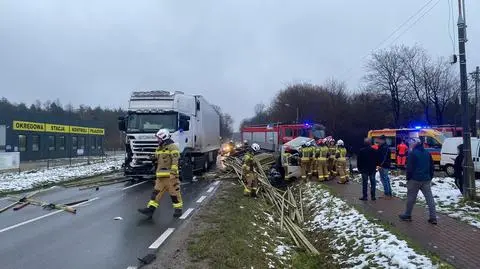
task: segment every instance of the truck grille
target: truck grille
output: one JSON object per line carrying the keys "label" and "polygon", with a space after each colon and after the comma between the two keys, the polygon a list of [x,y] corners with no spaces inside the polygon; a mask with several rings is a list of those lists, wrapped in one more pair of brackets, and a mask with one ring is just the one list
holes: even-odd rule
{"label": "truck grille", "polygon": [[133,140],[132,138],[131,142],[131,146],[132,152],[137,158],[142,159],[147,158],[151,155],[154,154],[156,149],[158,145],[158,141],[149,141]]}

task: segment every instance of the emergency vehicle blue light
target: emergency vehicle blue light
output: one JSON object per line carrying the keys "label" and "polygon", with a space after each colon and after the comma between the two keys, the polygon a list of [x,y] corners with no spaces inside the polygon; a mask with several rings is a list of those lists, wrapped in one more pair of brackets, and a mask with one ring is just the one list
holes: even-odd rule
{"label": "emergency vehicle blue light", "polygon": [[423,127],[419,126],[415,126],[415,129],[421,129]]}

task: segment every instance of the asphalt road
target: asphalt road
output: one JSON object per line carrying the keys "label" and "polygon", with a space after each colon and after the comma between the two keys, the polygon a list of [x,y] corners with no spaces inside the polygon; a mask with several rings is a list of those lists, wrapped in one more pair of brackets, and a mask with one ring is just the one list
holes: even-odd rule
{"label": "asphalt road", "polygon": [[[216,189],[219,182],[201,181],[181,184],[185,214],[179,219],[174,219],[169,194],[164,195],[159,207],[152,220],[146,220],[144,216],[136,212],[138,208],[144,207],[153,187],[153,182],[145,182],[126,188],[121,184],[104,187],[97,191],[93,190],[81,191],[75,188],[67,189],[56,187],[34,196],[38,199],[57,203],[66,203],[86,199],[91,200],[77,206],[77,215],[61,211],[49,211],[37,206],[30,205],[18,211],[9,210],[0,214],[0,260],[2,269],[30,269],[47,268],[51,269],[78,268],[134,268],[139,265],[137,258],[142,257],[149,253],[155,253],[157,248],[183,223],[183,219],[190,217],[201,204],[206,202]],[[8,200],[0,199],[0,208],[12,202]],[[113,220],[120,216],[122,220]]]}

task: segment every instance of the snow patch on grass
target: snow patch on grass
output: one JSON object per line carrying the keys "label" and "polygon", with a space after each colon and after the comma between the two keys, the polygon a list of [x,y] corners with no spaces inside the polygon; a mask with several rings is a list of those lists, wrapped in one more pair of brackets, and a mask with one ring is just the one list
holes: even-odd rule
{"label": "snow patch on grass", "polygon": [[290,261],[294,252],[292,246],[288,245],[285,237],[276,236],[272,236],[272,234],[275,234],[280,225],[278,222],[275,222],[272,215],[266,212],[263,212],[263,215],[255,215],[257,222],[251,222],[252,229],[257,230],[258,237],[254,238],[254,240],[261,240],[261,246],[260,250],[267,256],[268,264],[268,268],[292,268],[286,261]]}
{"label": "snow patch on grass", "polygon": [[321,230],[327,230],[333,232],[335,236],[331,243],[331,247],[338,250],[338,255],[333,256],[344,268],[408,268],[437,268],[428,257],[417,253],[411,248],[407,244],[404,240],[400,240],[394,235],[379,225],[371,222],[363,215],[340,199],[333,196],[319,185],[307,184],[304,194],[304,200],[306,205],[312,212],[314,217],[313,221],[308,222],[306,226],[310,231]]}
{"label": "snow patch on grass", "polygon": [[17,172],[0,173],[0,192],[19,191],[29,189],[46,185],[75,179],[85,177],[93,176],[106,173],[120,168],[124,160],[112,159],[104,162],[91,164],[92,165],[80,165],[68,167],[69,166],[62,166],[49,169],[43,169],[36,171],[28,171],[19,173]]}
{"label": "snow patch on grass", "polygon": [[[470,204],[464,204],[461,193],[455,185],[454,179],[449,177],[435,177],[432,181],[432,191],[435,200],[437,211],[476,227],[480,229],[480,202],[473,202]],[[391,176],[390,177],[392,191],[394,195],[403,199],[407,197],[407,184],[406,177],[402,175],[398,176]],[[377,189],[383,190],[383,185],[382,185],[379,173],[376,174]],[[421,192],[418,193],[417,200],[426,206],[425,202],[425,198]],[[353,181],[361,182],[361,176],[356,176]],[[476,180],[477,189],[480,191],[480,180]]]}

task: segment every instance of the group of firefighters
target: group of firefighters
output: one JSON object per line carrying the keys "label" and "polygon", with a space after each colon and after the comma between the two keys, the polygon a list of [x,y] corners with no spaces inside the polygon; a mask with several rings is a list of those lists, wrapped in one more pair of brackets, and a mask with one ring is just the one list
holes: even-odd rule
{"label": "group of firefighters", "polygon": [[[146,206],[137,211],[151,218],[158,207],[161,199],[165,192],[169,192],[174,210],[174,217],[181,217],[183,204],[180,189],[179,170],[178,163],[179,165],[180,152],[178,147],[171,138],[170,130],[162,129],[155,133],[158,141],[158,146],[152,158],[152,162],[156,165],[155,169],[156,179],[154,189]],[[345,184],[348,180],[346,170],[346,156],[347,152],[344,146],[344,142],[341,140],[336,141],[331,138],[317,140],[317,145],[309,142],[304,143],[299,151],[299,156],[302,175],[302,179],[306,179],[313,176],[317,176],[320,181],[328,180],[337,177],[339,178],[338,183]],[[258,180],[254,155],[260,151],[260,146],[254,142],[251,146],[245,140],[243,149],[245,153],[243,158],[242,173],[242,180],[244,183],[244,195],[256,196],[257,192]]]}
{"label": "group of firefighters", "polygon": [[299,152],[301,172],[302,179],[307,180],[313,177],[317,177],[319,181],[324,181],[338,178],[338,184],[344,184],[348,182],[347,172],[347,162],[346,158],[347,152],[343,140],[336,141],[330,137],[326,137],[328,138],[316,140],[316,144],[309,141],[305,142]]}

